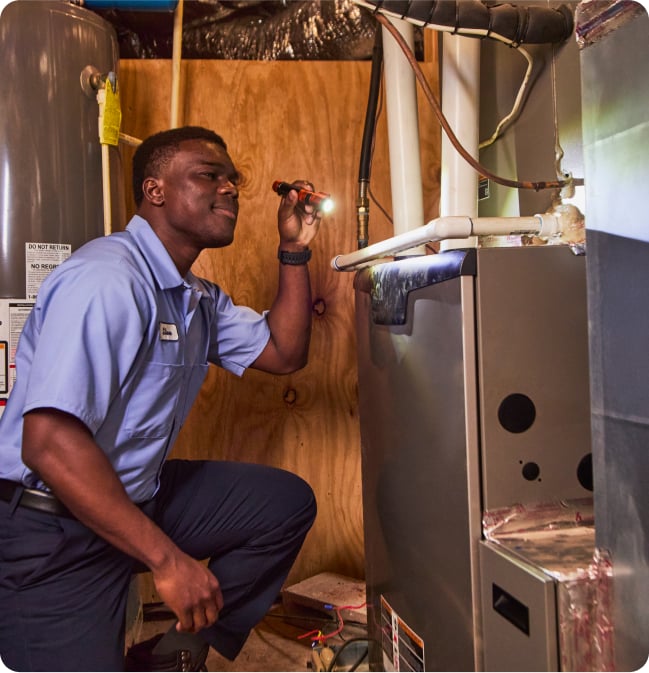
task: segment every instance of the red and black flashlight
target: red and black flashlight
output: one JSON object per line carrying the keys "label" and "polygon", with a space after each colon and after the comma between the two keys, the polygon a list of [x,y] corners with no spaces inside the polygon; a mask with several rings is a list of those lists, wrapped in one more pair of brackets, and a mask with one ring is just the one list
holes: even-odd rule
{"label": "red and black flashlight", "polygon": [[317,192],[309,190],[299,185],[294,184],[282,181],[274,181],[272,185],[272,189],[281,196],[287,195],[291,190],[295,190],[298,195],[298,200],[306,205],[310,205],[324,213],[328,213],[332,210],[334,205],[330,195],[322,192]]}

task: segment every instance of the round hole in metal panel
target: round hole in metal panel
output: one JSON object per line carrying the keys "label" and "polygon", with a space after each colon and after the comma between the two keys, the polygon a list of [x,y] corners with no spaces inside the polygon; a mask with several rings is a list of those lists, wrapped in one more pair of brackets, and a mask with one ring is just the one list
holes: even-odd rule
{"label": "round hole in metal panel", "polygon": [[526,395],[519,393],[513,393],[504,398],[501,403],[498,410],[498,419],[503,428],[513,433],[520,433],[529,429],[534,422],[536,415],[536,410],[533,401]]}
{"label": "round hole in metal panel", "polygon": [[522,471],[522,475],[526,480],[531,481],[538,479],[540,474],[540,468],[537,463],[533,462],[528,462],[523,466]]}
{"label": "round hole in metal panel", "polygon": [[581,460],[577,468],[577,477],[579,482],[583,488],[592,492],[593,490],[593,479],[592,458],[592,454],[588,452]]}

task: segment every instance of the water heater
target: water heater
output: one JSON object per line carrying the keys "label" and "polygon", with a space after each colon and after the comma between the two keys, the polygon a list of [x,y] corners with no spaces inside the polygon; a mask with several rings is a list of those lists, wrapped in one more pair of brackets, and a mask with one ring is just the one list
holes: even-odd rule
{"label": "water heater", "polygon": [[[18,0],[5,7],[0,18],[0,149],[0,414],[3,409],[14,379],[13,356],[22,327],[44,277],[82,244],[104,233],[102,193],[102,153],[98,132],[98,105],[95,92],[83,82],[89,71],[100,73],[117,72],[118,56],[117,40],[112,26],[93,12],[65,1]],[[123,219],[124,201],[120,188],[114,190],[114,219]],[[114,174],[111,184],[120,187],[119,162],[111,161]]]}

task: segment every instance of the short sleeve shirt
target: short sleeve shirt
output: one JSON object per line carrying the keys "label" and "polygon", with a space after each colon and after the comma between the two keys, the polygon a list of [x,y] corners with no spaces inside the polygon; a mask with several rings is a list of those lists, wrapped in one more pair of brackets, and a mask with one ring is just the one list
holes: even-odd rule
{"label": "short sleeve shirt", "polygon": [[160,240],[145,220],[135,215],[125,231],[89,241],[44,280],[33,309],[23,329],[16,354],[16,381],[0,423],[0,477],[38,488],[46,487],[21,461],[22,415],[37,408],[55,408],[81,419],[109,459],[134,503],[150,499],[157,491],[160,470],[204,380],[210,361],[239,376],[258,357],[271,336],[265,315],[236,304],[216,285],[190,273],[183,279]]}

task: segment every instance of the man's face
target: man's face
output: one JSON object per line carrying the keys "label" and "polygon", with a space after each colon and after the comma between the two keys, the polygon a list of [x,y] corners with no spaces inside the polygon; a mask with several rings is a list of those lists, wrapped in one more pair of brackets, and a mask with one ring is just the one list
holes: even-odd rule
{"label": "man's face", "polygon": [[238,185],[240,177],[227,152],[220,146],[205,140],[188,140],[180,143],[180,149],[164,168],[157,180],[163,199],[161,206],[164,210],[164,232],[158,232],[173,245],[194,247],[199,253],[201,249],[228,246],[233,240],[238,211]]}

